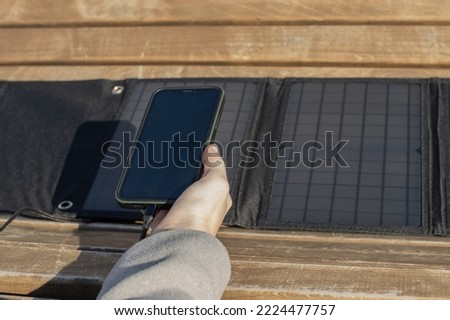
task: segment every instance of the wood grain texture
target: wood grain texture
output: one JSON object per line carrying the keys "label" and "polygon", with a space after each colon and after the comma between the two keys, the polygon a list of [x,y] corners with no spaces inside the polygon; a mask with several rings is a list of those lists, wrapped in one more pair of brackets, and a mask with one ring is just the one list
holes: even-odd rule
{"label": "wood grain texture", "polygon": [[226,2],[207,0],[141,1],[71,0],[62,2],[14,0],[5,0],[0,3],[0,43],[5,44],[0,49],[0,80],[72,80],[102,78],[120,79],[127,78],[226,77],[418,77],[450,77],[450,71],[450,14],[450,4],[438,0],[400,1],[382,0],[374,3],[361,0],[319,0],[275,0],[238,0]]}
{"label": "wood grain texture", "polygon": [[232,229],[220,237],[229,251],[232,262],[232,278],[224,295],[226,299],[246,298],[267,299],[367,299],[429,298],[438,299],[446,297],[450,294],[450,262],[448,252],[450,243],[447,238],[441,242],[429,237],[409,237],[306,233],[289,233],[270,234],[250,232],[232,236]]}
{"label": "wood grain texture", "polygon": [[[387,299],[420,298],[450,298],[450,239],[426,236],[408,236],[279,231],[260,231],[231,228],[222,228],[218,236],[228,250],[232,263],[232,277],[223,299],[359,299],[368,298]],[[23,219],[15,222],[0,234],[0,293],[50,298],[95,298],[106,275],[123,252],[136,241],[138,226],[117,224],[62,223]]]}
{"label": "wood grain texture", "polygon": [[39,28],[0,29],[0,42],[9,44],[0,48],[0,65],[124,65],[207,65],[262,66],[368,67],[450,68],[450,27],[424,26],[268,26],[231,27],[227,26],[201,27],[196,26],[164,27],[72,28],[59,28],[55,29]]}
{"label": "wood grain texture", "polygon": [[0,245],[0,292],[49,298],[91,299],[95,298],[106,275],[120,256],[120,254],[85,251],[67,250],[62,248],[14,246]]}
{"label": "wood grain texture", "polygon": [[120,79],[138,78],[143,79],[154,78],[225,77],[274,77],[278,78],[295,77],[306,78],[310,77],[329,78],[426,78],[435,77],[450,78],[450,68],[410,68],[354,67],[350,68],[336,67],[302,67],[280,66],[275,67],[255,66],[204,66],[182,65],[160,65],[156,66],[142,65],[125,65],[101,66],[95,65],[93,66],[0,66],[0,79],[10,81],[25,81],[29,80],[40,81],[56,81],[102,79]]}
{"label": "wood grain texture", "polygon": [[[257,295],[260,291],[278,292],[284,295],[299,299],[307,298],[311,296],[323,299],[352,299],[356,298],[375,299],[411,299],[415,298],[448,299],[449,295],[450,271],[445,269],[437,270],[417,270],[413,268],[399,268],[395,265],[380,267],[371,265],[366,267],[351,267],[343,266],[338,263],[334,265],[319,265],[313,264],[267,263],[247,261],[233,261],[232,266],[233,274],[229,285],[232,292],[235,287],[241,291],[244,287],[251,293],[253,289]],[[234,296],[230,293],[230,299]]]}
{"label": "wood grain texture", "polygon": [[38,300],[39,298],[30,297],[28,296],[14,295],[4,294],[0,294],[0,300]]}
{"label": "wood grain texture", "polygon": [[[63,223],[37,219],[29,219],[23,218],[14,221],[12,225],[8,226],[4,231],[0,233],[0,245],[11,246],[24,246],[32,248],[47,248],[77,251],[91,251],[121,253],[138,241],[141,229],[141,225],[112,223]],[[0,215],[0,225],[2,222],[2,218]]]}
{"label": "wood grain texture", "polygon": [[450,24],[450,5],[447,1],[431,0],[418,0],[414,1],[402,0],[395,1],[385,0],[374,1],[356,0],[236,0],[229,1],[199,0],[186,1],[182,0],[160,1],[130,0],[126,1],[112,0],[78,0],[56,1],[46,0],[34,1],[24,0],[1,0],[0,5],[0,26],[74,26],[97,25],[132,25],[155,24],[268,24],[422,24]]}

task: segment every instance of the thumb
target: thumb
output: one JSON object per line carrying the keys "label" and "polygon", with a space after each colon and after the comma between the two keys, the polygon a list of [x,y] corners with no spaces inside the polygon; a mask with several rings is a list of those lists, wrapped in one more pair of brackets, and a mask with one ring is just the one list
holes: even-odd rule
{"label": "thumb", "polygon": [[211,144],[206,147],[203,153],[204,176],[214,172],[214,173],[218,174],[223,175],[224,178],[226,178],[226,173],[225,168],[224,161],[219,152],[218,148],[216,144]]}

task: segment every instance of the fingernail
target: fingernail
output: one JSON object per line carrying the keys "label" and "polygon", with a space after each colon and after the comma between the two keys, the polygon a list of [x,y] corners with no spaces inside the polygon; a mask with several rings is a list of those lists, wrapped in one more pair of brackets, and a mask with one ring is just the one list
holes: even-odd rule
{"label": "fingernail", "polygon": [[209,152],[217,153],[218,152],[218,148],[214,145],[211,145],[209,149],[211,151]]}

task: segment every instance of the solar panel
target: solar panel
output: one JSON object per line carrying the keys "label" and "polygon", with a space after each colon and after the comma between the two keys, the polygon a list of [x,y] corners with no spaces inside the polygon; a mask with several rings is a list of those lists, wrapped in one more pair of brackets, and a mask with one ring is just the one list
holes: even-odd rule
{"label": "solar panel", "polygon": [[[421,88],[420,84],[371,82],[321,81],[294,83],[290,91],[282,138],[283,141],[293,141],[295,147],[287,152],[287,157],[279,157],[267,220],[274,225],[287,222],[301,224],[390,226],[421,226],[420,205],[420,120]],[[301,146],[308,141],[318,141],[323,144],[326,131],[333,133],[333,146],[340,140],[349,140],[339,152],[347,163],[348,167],[339,166],[335,161],[331,167],[320,166],[316,168],[309,168],[303,165],[292,168],[286,168],[286,158],[292,159],[293,152],[302,152]],[[323,151],[314,150],[316,157],[324,157]]]}
{"label": "solar panel", "polygon": [[[231,141],[242,141],[244,136],[250,112],[255,96],[257,81],[226,79],[220,80],[193,81],[189,80],[182,81],[172,80],[152,80],[138,83],[131,94],[120,116],[119,123],[112,140],[121,142],[124,133],[129,132],[131,140],[133,140],[140,125],[150,99],[154,91],[162,87],[218,85],[225,89],[226,95],[225,103],[219,127],[215,139],[224,146]],[[124,219],[137,218],[142,216],[138,210],[124,209],[117,204],[114,195],[117,184],[123,168],[122,166],[112,169],[100,167],[83,208],[85,214],[90,215],[120,218]],[[228,176],[231,185],[233,184],[235,168],[232,164],[238,162],[240,154],[236,152],[228,155],[226,159]],[[107,151],[106,156],[112,156]]]}

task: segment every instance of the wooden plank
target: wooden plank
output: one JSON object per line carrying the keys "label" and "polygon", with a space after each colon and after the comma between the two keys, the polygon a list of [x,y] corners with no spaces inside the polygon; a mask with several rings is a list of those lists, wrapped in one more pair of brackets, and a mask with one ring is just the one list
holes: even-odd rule
{"label": "wooden plank", "polygon": [[104,252],[114,252],[121,253],[138,241],[140,233],[140,227],[131,225],[119,224],[92,223],[94,224],[60,223],[38,220],[23,220],[14,222],[0,233],[0,245],[20,246],[24,245],[28,247],[39,248],[49,248],[69,250],[84,250]]}
{"label": "wooden plank", "polygon": [[[238,241],[232,245],[239,246],[239,241],[250,241],[256,245],[267,242],[285,246],[305,245],[312,243],[320,243],[320,249],[329,244],[333,245],[370,246],[376,248],[380,247],[384,248],[404,250],[411,246],[416,254],[419,250],[441,250],[450,248],[450,237],[440,237],[425,235],[346,233],[313,232],[282,230],[260,230],[236,228],[223,226],[219,231],[218,237],[223,241]],[[93,222],[89,223],[83,222],[68,222],[64,223],[42,219],[18,218],[0,234],[0,241],[16,241],[41,244],[73,246],[77,247],[79,243],[77,237],[87,237],[87,243],[109,243],[111,249],[122,250],[130,246],[136,241],[136,237],[140,232],[140,225],[136,224]],[[7,215],[0,215],[0,224],[6,220]]]}
{"label": "wooden plank", "polygon": [[[272,259],[274,255],[266,256],[266,261],[259,261],[263,257],[258,255],[241,259],[231,253],[232,261],[232,278],[224,298],[231,299],[237,298],[292,299],[337,299],[373,298],[382,299],[409,298],[448,298],[450,293],[450,276],[448,263],[442,265],[424,266],[414,262],[413,255],[400,251],[398,262],[394,262],[395,255],[391,256],[387,262],[382,251],[378,253],[378,257],[369,261],[361,261],[368,258],[367,252],[359,247],[352,253],[337,249],[344,256],[335,260],[337,254],[331,254],[330,260],[326,261],[330,250],[323,250],[318,247],[314,249],[321,257],[313,258],[308,254],[292,259],[295,255],[291,247],[283,258]],[[439,260],[439,254],[434,257],[428,256],[423,258],[431,258],[434,263]],[[279,252],[284,249],[274,245],[271,250]],[[374,258],[377,253],[373,252]]]}
{"label": "wooden plank", "polygon": [[225,27],[221,26],[209,27],[192,26],[188,27],[164,27],[72,28],[38,28],[0,29],[0,42],[9,44],[0,48],[0,65],[6,66],[41,65],[175,65],[193,65],[321,67],[421,68],[450,68],[450,27],[443,26],[265,26]]}
{"label": "wooden plank", "polygon": [[[8,294],[60,299],[94,299],[99,291],[104,279],[123,252],[137,240],[139,227],[131,224],[97,223],[93,224],[68,222],[64,223],[35,219],[18,218],[0,234],[0,292]],[[1,216],[0,224],[6,219]]]}
{"label": "wooden plank", "polygon": [[400,269],[409,268],[414,265],[416,269],[450,269],[450,253],[445,252],[442,248],[437,247],[416,248],[412,246],[401,245],[397,246],[389,244],[388,248],[384,248],[380,245],[372,244],[365,245],[345,244],[337,244],[322,242],[305,242],[294,244],[287,241],[269,241],[251,240],[243,241],[240,239],[233,241],[222,239],[226,247],[229,248],[229,253],[233,261],[273,262],[274,263],[282,262],[298,264],[318,264],[329,265],[338,264],[343,266],[354,267],[380,266],[381,267],[395,263],[396,267]]}
{"label": "wooden plank", "polygon": [[[225,299],[288,299],[377,298],[384,299],[407,298],[450,298],[450,239],[430,236],[412,236],[345,234],[285,231],[260,231],[231,228],[222,228],[218,236],[228,249],[232,263],[232,278],[224,295]],[[65,224],[43,221],[31,224],[29,220],[23,219],[15,222],[0,235],[0,292],[8,294],[53,298],[94,298],[99,290],[104,278],[125,249],[134,242],[134,231],[125,232],[128,227],[117,224],[118,231],[114,231],[114,224],[107,228],[108,224]],[[57,229],[58,225],[65,227]]]}
{"label": "wooden plank", "polygon": [[448,238],[426,237],[334,234],[324,233],[280,233],[247,231],[234,235],[232,229],[222,233],[221,238],[228,250],[232,261],[232,278],[224,295],[225,299],[357,299],[365,298],[390,299],[418,297],[442,299],[450,296],[450,243]]}
{"label": "wooden plank", "polygon": [[393,68],[355,67],[351,68],[343,67],[303,67],[281,66],[275,67],[253,66],[224,66],[160,65],[156,66],[140,65],[133,66],[127,65],[115,65],[113,66],[0,66],[0,79],[8,81],[58,81],[100,79],[121,79],[138,78],[142,79],[159,78],[220,77],[224,78],[235,77],[269,77],[284,78],[289,77],[334,78],[426,78],[435,77],[450,78],[450,68]]}
{"label": "wooden plank", "polygon": [[13,295],[5,294],[0,294],[0,300],[41,300],[41,299],[28,296]]}
{"label": "wooden plank", "polygon": [[86,0],[69,0],[63,1],[41,0],[37,1],[21,0],[1,0],[0,5],[0,26],[63,26],[108,25],[178,24],[312,24],[336,24],[340,23],[351,24],[450,24],[450,6],[448,2],[436,0],[417,0],[413,2],[406,0],[391,1],[387,0],[372,1],[358,0],[276,0],[237,0],[231,1],[197,0],[148,1],[134,0],[123,1],[115,0],[98,0],[94,2]]}
{"label": "wooden plank", "polygon": [[[383,265],[393,261],[400,266],[409,266],[413,264],[420,268],[424,267],[433,268],[450,267],[450,252],[446,251],[450,246],[450,241],[431,241],[436,238],[427,238],[420,240],[413,238],[408,240],[397,239],[389,237],[378,239],[372,236],[361,236],[356,238],[344,237],[339,240],[338,236],[329,237],[325,234],[320,234],[316,236],[288,235],[280,231],[280,239],[272,233],[263,236],[255,232],[245,237],[239,232],[229,232],[225,229],[220,232],[219,237],[228,249],[232,260],[249,260],[254,261],[304,263],[311,260],[315,263],[328,264],[337,263],[350,266]],[[121,253],[138,241],[138,233],[97,230],[77,230],[70,232],[33,228],[15,227],[4,230],[0,238],[0,245],[11,246],[24,246],[32,248],[50,248],[57,249]],[[275,252],[274,247],[278,248]]]}
{"label": "wooden plank", "polygon": [[80,230],[72,232],[59,232],[44,230],[35,230],[24,228],[19,228],[15,227],[4,230],[0,237],[0,244],[9,245],[15,245],[19,246],[25,244],[29,247],[33,247],[42,248],[43,246],[48,247],[59,248],[69,250],[90,250],[103,252],[116,252],[121,253],[130,247],[139,240],[139,233],[127,233],[115,231],[106,231]]}
{"label": "wooden plank", "polygon": [[95,298],[104,279],[121,254],[111,253],[57,249],[42,245],[41,248],[0,244],[0,292],[10,294],[29,295],[38,297],[55,298],[90,299]]}
{"label": "wooden plank", "polygon": [[[232,277],[229,284],[231,292],[235,288],[239,290],[248,289],[248,296],[255,292],[258,298],[272,298],[280,293],[285,297],[301,299],[309,297],[331,299],[352,299],[356,298],[377,299],[408,299],[417,298],[450,299],[450,269],[432,270],[418,270],[413,267],[409,268],[399,269],[395,265],[383,267],[372,266],[362,267],[350,267],[337,265],[320,265],[277,263],[267,263],[247,261],[232,261]],[[272,292],[269,296],[263,297],[257,294],[266,291]],[[230,292],[224,298],[235,298],[234,294]]]}
{"label": "wooden plank", "polygon": [[[93,222],[71,221],[63,222],[46,219],[34,218],[19,216],[9,226],[28,228],[36,230],[47,230],[64,232],[78,230],[112,231],[125,232],[140,232],[141,224],[139,223],[135,223]],[[0,213],[0,223],[5,222],[10,216],[10,214]]]}
{"label": "wooden plank", "polygon": [[[225,300],[327,300],[346,299],[341,297],[340,298],[335,296],[334,292],[329,292],[328,294],[324,292],[320,293],[315,293],[294,291],[278,290],[271,289],[269,290],[265,289],[253,288],[238,288],[229,286],[223,294],[222,299]],[[362,297],[353,297],[352,300],[365,299]]]}
{"label": "wooden plank", "polygon": [[221,239],[234,239],[282,241],[290,241],[293,245],[299,242],[311,242],[334,243],[345,243],[357,245],[364,244],[371,244],[384,246],[395,245],[401,245],[419,247],[427,247],[429,246],[441,248],[450,248],[450,238],[426,235],[383,234],[361,233],[348,233],[322,232],[316,232],[288,230],[261,230],[227,227],[220,230],[219,235]]}

